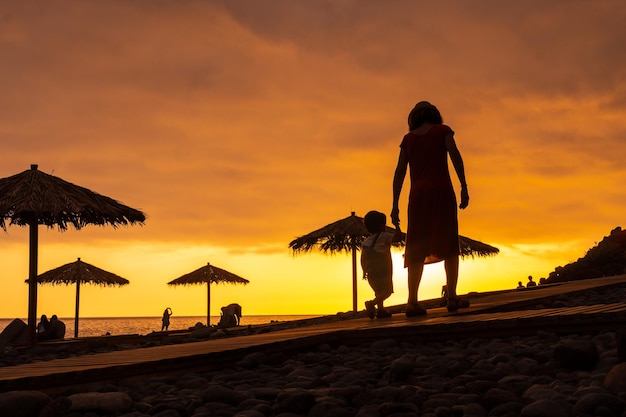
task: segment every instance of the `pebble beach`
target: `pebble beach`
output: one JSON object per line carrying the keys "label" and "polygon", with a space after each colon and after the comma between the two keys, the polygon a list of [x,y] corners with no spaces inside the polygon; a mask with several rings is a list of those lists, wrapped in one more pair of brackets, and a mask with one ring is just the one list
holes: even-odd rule
{"label": "pebble beach", "polygon": [[[0,415],[8,417],[211,417],[215,416],[260,417],[352,417],[399,417],[418,416],[441,417],[497,416],[550,417],[589,416],[626,417],[626,372],[619,330],[565,335],[542,331],[526,337],[452,339],[440,342],[423,342],[390,338],[352,347],[321,344],[314,349],[290,356],[253,353],[242,358],[234,367],[213,371],[187,373],[182,375],[157,377],[124,384],[102,384],[82,391],[77,388],[54,396],[35,391],[0,393]],[[558,297],[542,303],[542,307],[623,302],[626,298],[626,289],[622,286],[608,290],[600,288],[575,297]]]}

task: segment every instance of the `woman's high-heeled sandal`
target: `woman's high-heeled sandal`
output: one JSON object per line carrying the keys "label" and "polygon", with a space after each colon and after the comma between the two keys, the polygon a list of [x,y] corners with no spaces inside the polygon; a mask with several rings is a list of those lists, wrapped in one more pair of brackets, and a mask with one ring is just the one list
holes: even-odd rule
{"label": "woman's high-heeled sandal", "polygon": [[456,297],[454,298],[448,298],[447,306],[447,310],[450,312],[454,312],[461,308],[467,308],[470,306],[470,302],[468,300],[460,298],[461,297]]}
{"label": "woman's high-heeled sandal", "polygon": [[427,310],[422,307],[417,303],[407,303],[405,313],[407,317],[411,317],[422,316],[427,315]]}

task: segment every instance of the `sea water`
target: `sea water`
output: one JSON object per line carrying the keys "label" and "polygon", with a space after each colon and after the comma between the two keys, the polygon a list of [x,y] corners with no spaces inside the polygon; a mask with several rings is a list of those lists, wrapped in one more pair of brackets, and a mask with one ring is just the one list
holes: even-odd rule
{"label": "sea water", "polygon": [[[98,318],[79,318],[79,337],[89,337],[107,335],[120,335],[135,334],[144,335],[161,330],[161,316],[156,317],[120,317]],[[254,316],[243,316],[240,322],[241,326],[264,324],[305,319],[319,317],[316,315],[258,315]],[[198,323],[206,324],[207,316],[171,316],[169,330],[186,330]],[[74,318],[59,318],[66,324],[66,338],[74,338]],[[14,319],[0,319],[0,332]],[[211,316],[210,325],[215,325],[220,321],[220,316]],[[26,324],[28,319],[22,319]]]}

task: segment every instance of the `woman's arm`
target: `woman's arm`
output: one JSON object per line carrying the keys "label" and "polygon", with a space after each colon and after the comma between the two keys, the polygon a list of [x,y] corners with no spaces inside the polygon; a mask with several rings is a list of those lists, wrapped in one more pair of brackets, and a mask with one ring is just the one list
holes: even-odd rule
{"label": "woman's arm", "polygon": [[452,133],[446,136],[445,143],[451,160],[461,185],[461,202],[459,206],[460,209],[463,209],[467,207],[469,203],[469,197],[465,175],[463,159],[457,147]]}
{"label": "woman's arm", "polygon": [[399,199],[406,174],[408,164],[408,160],[405,148],[401,148],[396,169],[395,172],[393,182],[393,200],[391,216],[392,224],[398,227],[400,222],[399,215]]}

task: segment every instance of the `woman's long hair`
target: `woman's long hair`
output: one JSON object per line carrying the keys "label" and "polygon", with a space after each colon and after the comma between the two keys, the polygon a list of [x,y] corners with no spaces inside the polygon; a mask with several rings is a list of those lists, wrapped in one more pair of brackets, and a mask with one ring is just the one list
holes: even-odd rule
{"label": "woman's long hair", "polygon": [[442,124],[443,122],[442,117],[438,109],[433,105],[426,101],[421,101],[415,105],[409,114],[408,119],[409,130],[413,130],[417,128],[426,122],[433,124]]}

